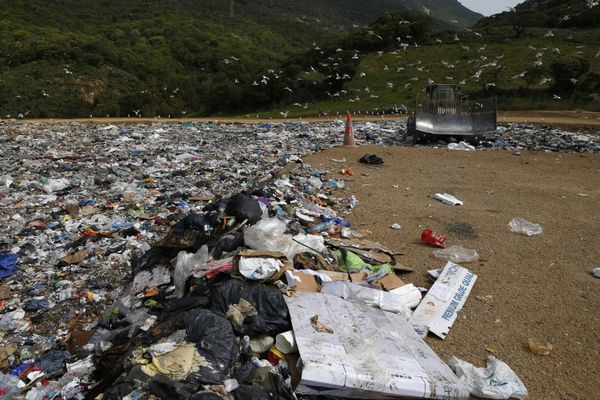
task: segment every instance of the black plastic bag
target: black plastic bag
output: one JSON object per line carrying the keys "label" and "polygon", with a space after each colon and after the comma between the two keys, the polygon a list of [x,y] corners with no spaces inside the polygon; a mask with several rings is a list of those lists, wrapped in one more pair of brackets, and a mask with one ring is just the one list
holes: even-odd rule
{"label": "black plastic bag", "polygon": [[171,379],[163,375],[157,374],[148,385],[148,391],[153,395],[163,400],[174,400],[189,399],[196,390],[183,383]]}
{"label": "black plastic bag", "polygon": [[366,154],[358,161],[361,163],[368,164],[372,165],[383,164],[384,162],[382,158],[374,154]]}
{"label": "black plastic bag", "polygon": [[220,259],[223,252],[230,252],[244,245],[243,231],[232,231],[234,232],[229,232],[220,236],[210,254],[216,259]]}
{"label": "black plastic bag", "polygon": [[167,302],[159,303],[151,309],[151,313],[156,314],[169,314],[173,312],[189,310],[197,308],[202,308],[207,307],[210,303],[209,297],[184,297],[184,298],[172,300]]}
{"label": "black plastic bag", "polygon": [[232,392],[235,400],[267,400],[274,399],[274,397],[266,391],[258,386],[242,385],[237,389]]}
{"label": "black plastic bag", "polygon": [[239,349],[231,325],[227,319],[213,312],[206,310],[193,310],[185,315],[184,320],[186,332],[186,337],[189,342],[195,343],[199,354],[204,357],[211,367],[200,366],[199,370],[189,375],[186,380],[188,382],[204,384],[221,384],[229,377],[234,365],[238,358]]}
{"label": "black plastic bag", "polygon": [[228,202],[224,212],[228,215],[233,216],[237,219],[237,222],[241,222],[247,219],[249,224],[254,224],[262,218],[262,210],[258,202],[242,192],[232,197]]}
{"label": "black plastic bag", "polygon": [[282,294],[276,287],[255,282],[231,279],[225,282],[220,286],[214,289],[211,295],[211,310],[225,316],[231,305],[239,304],[240,300],[244,299],[252,304],[257,311],[257,315],[247,317],[240,328],[235,328],[237,333],[244,335],[254,336],[262,334],[268,334],[272,336],[292,329],[290,320],[289,311]]}

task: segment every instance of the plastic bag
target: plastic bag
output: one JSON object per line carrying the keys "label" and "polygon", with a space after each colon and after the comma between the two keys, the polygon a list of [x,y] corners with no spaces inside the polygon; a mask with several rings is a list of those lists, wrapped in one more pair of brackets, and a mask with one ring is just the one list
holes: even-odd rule
{"label": "plastic bag", "polygon": [[451,261],[455,263],[473,262],[479,260],[479,254],[475,250],[463,248],[462,246],[455,245],[444,249],[437,250],[433,253],[435,257]]}
{"label": "plastic bag", "polygon": [[511,232],[517,233],[528,236],[538,235],[543,233],[542,227],[538,224],[533,223],[526,220],[522,218],[513,218],[508,225]]}
{"label": "plastic bag", "polygon": [[470,151],[475,151],[476,149],[475,147],[463,141],[458,142],[460,143],[450,143],[446,146],[449,150]]}
{"label": "plastic bag", "polygon": [[472,395],[483,398],[494,399],[508,399],[512,398],[525,399],[528,393],[526,388],[522,382],[507,364],[499,360],[493,356],[488,356],[486,368],[477,368],[471,364],[459,359],[456,357],[452,357],[448,364],[458,377],[465,382],[468,386]]}
{"label": "plastic bag", "polygon": [[195,343],[200,356],[207,360],[201,364],[196,372],[192,372],[185,381],[197,384],[221,384],[229,377],[234,365],[238,359],[239,353],[238,345],[230,323],[227,319],[213,312],[206,310],[194,310],[185,315],[184,320],[186,331],[186,339],[191,342]]}
{"label": "plastic bag", "polygon": [[185,290],[185,286],[187,279],[195,266],[199,264],[207,262],[209,258],[208,248],[205,244],[195,253],[189,253],[182,251],[178,253],[175,263],[175,270],[173,276],[175,287],[174,295],[178,298],[183,297]]}
{"label": "plastic bag", "polygon": [[256,282],[248,281],[229,280],[213,290],[211,297],[211,310],[225,316],[231,305],[239,304],[242,298],[252,304],[257,311],[257,315],[245,318],[241,326],[235,328],[236,332],[244,335],[255,336],[261,334],[267,334],[274,336],[280,333],[291,329],[289,311],[282,294],[276,287]]}
{"label": "plastic bag", "polygon": [[0,252],[0,279],[6,278],[12,275],[16,271],[18,267],[17,268],[18,255],[13,253],[7,252]]}
{"label": "plastic bag", "polygon": [[259,221],[262,217],[262,210],[258,202],[244,193],[238,193],[230,199],[226,206],[225,212],[229,215],[234,216],[239,223],[247,219],[249,224],[253,224]]}
{"label": "plastic bag", "polygon": [[2,374],[0,371],[0,400],[10,400],[15,396],[20,393],[20,386],[19,388],[20,381],[17,377],[7,374]]}
{"label": "plastic bag", "polygon": [[373,307],[379,308],[383,310],[403,315],[407,320],[411,314],[408,304],[404,304],[404,298],[395,294],[364,286],[348,281],[335,281],[326,283],[321,288],[321,293],[336,296],[348,300],[363,303]]}
{"label": "plastic bag", "polygon": [[261,220],[254,225],[248,228],[244,234],[244,242],[247,247],[258,250],[267,250],[280,252],[284,254],[292,261],[295,255],[299,253],[310,251],[319,253],[325,250],[324,239],[320,236],[300,234],[293,236],[284,233],[287,228],[286,224],[276,218],[267,218]]}

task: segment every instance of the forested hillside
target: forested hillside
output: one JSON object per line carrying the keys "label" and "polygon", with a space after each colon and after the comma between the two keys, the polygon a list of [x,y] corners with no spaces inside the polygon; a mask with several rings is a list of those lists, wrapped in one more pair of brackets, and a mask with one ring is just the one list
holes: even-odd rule
{"label": "forested hillside", "polygon": [[152,1],[132,0],[4,0],[0,9],[0,115],[31,117],[115,116],[138,115],[156,116],[205,115],[228,112],[241,112],[269,106],[285,100],[279,91],[290,85],[265,85],[282,75],[294,77],[303,66],[289,61],[305,59],[296,55],[342,40],[351,32],[357,32],[389,10],[412,10],[422,14],[429,13],[437,26],[458,27],[474,23],[481,16],[467,10],[454,0],[377,0],[368,2],[353,0],[303,1],[245,0],[156,0]]}

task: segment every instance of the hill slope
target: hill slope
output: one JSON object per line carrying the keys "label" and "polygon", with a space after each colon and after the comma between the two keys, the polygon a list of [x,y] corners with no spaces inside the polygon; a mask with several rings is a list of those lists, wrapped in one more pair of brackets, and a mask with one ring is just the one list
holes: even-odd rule
{"label": "hill slope", "polygon": [[100,115],[126,116],[133,113],[147,115],[206,115],[220,112],[252,109],[270,104],[274,96],[267,91],[254,95],[251,84],[291,56],[306,51],[313,42],[334,41],[370,22],[389,10],[415,10],[422,13],[427,8],[442,24],[462,26],[474,23],[481,16],[464,8],[455,0],[373,0],[366,6],[363,0],[307,0],[300,2],[289,0],[202,0],[130,0],[5,0],[0,11],[0,115],[48,117]]}
{"label": "hill slope", "polygon": [[579,29],[600,28],[600,6],[596,0],[528,0],[515,7],[513,11],[508,11],[485,18],[481,20],[477,23],[477,27],[484,27],[521,25],[527,27],[566,28]]}

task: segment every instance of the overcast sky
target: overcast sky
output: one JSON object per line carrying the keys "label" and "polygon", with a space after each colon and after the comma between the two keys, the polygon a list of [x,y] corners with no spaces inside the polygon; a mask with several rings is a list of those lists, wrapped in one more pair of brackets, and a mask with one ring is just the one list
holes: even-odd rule
{"label": "overcast sky", "polygon": [[524,1],[522,0],[459,0],[464,6],[472,10],[480,13],[487,16],[504,11],[510,6],[514,6]]}

